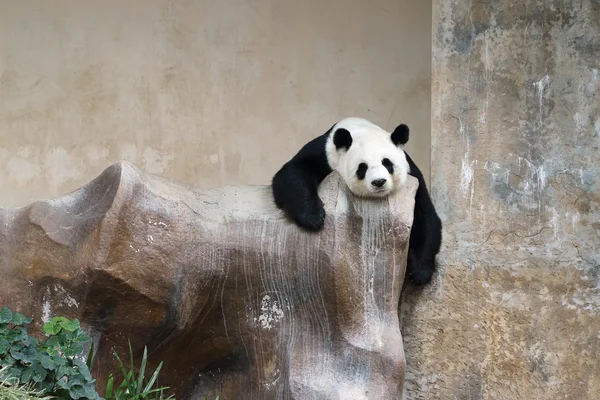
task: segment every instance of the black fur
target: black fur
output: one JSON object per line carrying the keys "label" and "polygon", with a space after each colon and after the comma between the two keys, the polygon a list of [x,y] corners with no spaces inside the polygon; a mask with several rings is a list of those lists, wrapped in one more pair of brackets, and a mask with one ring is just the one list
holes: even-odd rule
{"label": "black fur", "polygon": [[360,163],[356,171],[356,173],[357,179],[362,180],[365,178],[368,167],[366,163]]}
{"label": "black fur", "polygon": [[409,130],[408,126],[404,124],[400,124],[400,125],[396,127],[396,128],[393,133],[392,131],[391,138],[392,142],[397,146],[399,145],[403,145],[407,143],[409,139]]}
{"label": "black fur", "polygon": [[394,172],[394,166],[392,162],[389,159],[385,158],[382,161],[382,165],[387,169],[391,176]]}
{"label": "black fur", "polygon": [[333,142],[337,150],[344,147],[345,151],[349,149],[353,141],[352,137],[349,131],[343,128],[339,128],[334,133]]}
{"label": "black fur", "polygon": [[313,232],[321,230],[324,226],[325,212],[322,202],[318,195],[318,187],[325,177],[332,172],[327,160],[325,146],[333,127],[324,134],[314,139],[302,147],[302,149],[276,173],[272,180],[272,190],[276,206],[284,211],[299,226]]}
{"label": "black fur", "polygon": [[409,174],[417,179],[419,183],[416,193],[414,210],[413,223],[411,231],[408,255],[407,274],[411,281],[417,285],[423,285],[429,282],[436,269],[436,257],[440,249],[442,237],[442,226],[441,221],[437,214],[428,192],[424,178],[422,173],[407,153],[405,152],[406,158],[408,162],[410,170]]}
{"label": "black fur", "polygon": [[[423,175],[405,150],[406,159],[409,165],[409,174],[417,179],[419,183],[415,197],[414,213],[409,246],[407,269],[407,274],[410,280],[417,285],[422,285],[428,283],[436,269],[436,257],[441,247],[442,233],[442,225],[429,195]],[[393,132],[391,138],[395,145],[405,145],[409,139],[409,129],[407,125],[401,123]]]}
{"label": "black fur", "polygon": [[[325,145],[333,127],[325,133],[309,142],[274,175],[272,182],[272,190],[276,206],[284,211],[299,227],[315,232],[319,231],[324,227],[325,213],[322,202],[318,195],[318,186],[332,170],[327,161]],[[415,197],[414,218],[410,238],[408,256],[407,275],[414,284],[421,285],[428,283],[436,269],[436,257],[440,249],[442,237],[442,225],[430,197],[422,173],[407,153],[405,152],[410,169],[409,173],[420,182]],[[349,148],[353,142],[350,133],[343,128],[335,131],[334,142],[337,148]],[[409,129],[405,124],[401,124],[392,132],[391,139],[395,145],[408,143]],[[385,160],[381,160],[386,167]]]}

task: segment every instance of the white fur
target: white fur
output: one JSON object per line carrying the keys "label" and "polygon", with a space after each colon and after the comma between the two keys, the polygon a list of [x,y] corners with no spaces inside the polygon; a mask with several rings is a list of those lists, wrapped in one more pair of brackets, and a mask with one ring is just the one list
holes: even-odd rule
{"label": "white fur", "polygon": [[[405,154],[401,146],[395,146],[391,139],[391,133],[362,118],[351,117],[343,119],[334,126],[326,144],[326,153],[328,162],[331,168],[338,172],[348,187],[355,195],[363,197],[386,197],[406,183],[409,167]],[[343,127],[350,132],[353,140],[348,152],[344,149],[336,150],[333,140],[335,131]],[[359,180],[356,173],[360,163],[367,163],[368,169],[364,179]],[[387,158],[394,164],[394,172],[391,176],[382,163],[383,158]],[[375,187],[372,182],[378,179],[386,179],[386,183],[380,188]]]}

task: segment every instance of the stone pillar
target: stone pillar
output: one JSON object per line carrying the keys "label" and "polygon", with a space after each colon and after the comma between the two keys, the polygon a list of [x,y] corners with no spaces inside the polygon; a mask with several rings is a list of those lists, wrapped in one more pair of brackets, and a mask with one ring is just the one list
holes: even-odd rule
{"label": "stone pillar", "polygon": [[433,15],[432,146],[432,195],[445,226],[440,275],[422,294],[408,291],[401,315],[408,366],[406,388],[408,399],[597,399],[600,392],[600,186],[597,181],[600,170],[600,2],[596,0],[564,1],[497,1],[435,0]]}

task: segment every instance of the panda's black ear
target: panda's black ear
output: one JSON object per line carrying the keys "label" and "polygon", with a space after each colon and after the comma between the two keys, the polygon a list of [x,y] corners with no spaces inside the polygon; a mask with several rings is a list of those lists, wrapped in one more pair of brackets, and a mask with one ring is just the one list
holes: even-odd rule
{"label": "panda's black ear", "polygon": [[343,149],[348,150],[352,144],[352,137],[350,133],[347,129],[341,128],[334,131],[333,142],[337,150]]}
{"label": "panda's black ear", "polygon": [[393,143],[397,146],[399,145],[403,145],[407,143],[409,139],[409,130],[408,126],[404,124],[400,124],[394,131],[391,135],[391,139]]}

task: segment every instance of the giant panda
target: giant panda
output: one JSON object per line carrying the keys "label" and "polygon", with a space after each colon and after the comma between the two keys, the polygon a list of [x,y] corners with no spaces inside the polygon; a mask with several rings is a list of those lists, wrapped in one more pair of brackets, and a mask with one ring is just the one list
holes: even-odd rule
{"label": "giant panda", "polygon": [[389,195],[405,184],[408,174],[418,179],[419,184],[415,197],[414,216],[409,245],[407,267],[407,275],[414,284],[421,285],[428,283],[436,269],[436,257],[440,248],[442,237],[442,225],[429,195],[422,173],[402,147],[409,140],[409,128],[403,123],[390,133],[364,118],[350,117],[339,121],[323,134],[304,145],[296,155],[282,166],[272,179],[272,192],[276,206],[280,209],[300,227],[313,232],[318,232],[324,227],[325,213],[323,204],[318,195],[318,186],[333,170],[337,171],[352,193],[361,197],[381,198]]}

